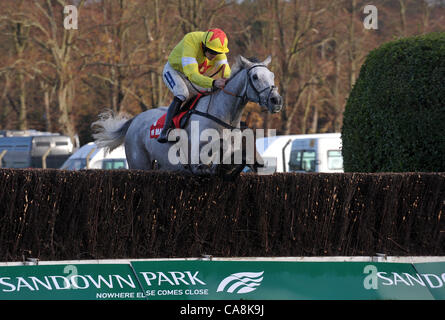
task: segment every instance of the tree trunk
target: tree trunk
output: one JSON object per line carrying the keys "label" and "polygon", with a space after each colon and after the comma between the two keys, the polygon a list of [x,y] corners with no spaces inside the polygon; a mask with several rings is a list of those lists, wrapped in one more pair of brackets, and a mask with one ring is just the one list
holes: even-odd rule
{"label": "tree trunk", "polygon": [[317,133],[318,129],[318,124],[319,114],[317,105],[314,105],[314,111],[312,121],[311,130],[310,128],[310,133]]}
{"label": "tree trunk", "polygon": [[425,34],[428,32],[429,25],[430,11],[431,10],[429,5],[427,1],[425,1],[423,2],[423,6],[422,29],[422,33]]}
{"label": "tree trunk", "polygon": [[58,94],[57,92],[58,102],[58,106],[60,114],[59,117],[60,130],[61,130],[63,134],[70,136],[74,143],[75,130],[71,120],[70,115],[70,102],[69,104],[70,99],[69,95],[70,89],[70,83],[66,83],[62,82],[58,88]]}
{"label": "tree trunk", "polygon": [[399,0],[400,8],[401,29],[401,36],[405,37],[407,34],[407,29],[406,31],[407,26],[406,21],[406,0]]}
{"label": "tree trunk", "polygon": [[19,129],[22,130],[26,130],[28,129],[27,116],[26,95],[26,86],[24,76],[22,72],[20,71],[18,76],[19,80],[20,91],[19,96],[19,104],[20,102],[19,109]]}
{"label": "tree trunk", "polygon": [[[4,75],[5,79],[5,83],[4,85],[2,94],[0,98],[0,104],[5,106],[8,102],[8,97],[7,99],[9,89],[10,81],[9,75],[10,74],[6,73]],[[0,125],[1,127],[6,129],[9,121],[8,120],[8,108],[4,107],[1,107],[0,110],[1,110],[0,115]]]}
{"label": "tree trunk", "polygon": [[356,72],[357,68],[356,61],[356,50],[355,27],[354,25],[355,21],[355,16],[357,5],[357,0],[351,0],[351,13],[349,31],[349,61],[350,65],[349,76],[349,87],[350,91],[355,83],[356,79]]}
{"label": "tree trunk", "polygon": [[52,132],[51,114],[50,111],[50,94],[48,90],[45,90],[44,93],[44,99],[45,117],[45,127],[47,132]]}
{"label": "tree trunk", "polygon": [[335,113],[334,117],[335,117],[333,126],[334,132],[338,132],[340,129],[342,121],[341,116],[343,113],[343,105],[340,99],[340,81],[341,67],[341,63],[340,58],[338,54],[338,49],[336,46],[335,61],[335,76],[333,92],[334,94],[334,99]]}
{"label": "tree trunk", "polygon": [[[27,116],[26,93],[26,81],[24,71],[19,67],[18,71],[19,93],[19,130],[28,130]],[[22,60],[24,51],[27,45],[29,30],[29,28],[25,27],[23,23],[15,23],[14,38],[14,42],[15,48],[17,55],[17,60]]]}
{"label": "tree trunk", "polygon": [[302,119],[301,120],[301,132],[302,134],[306,134],[307,132],[307,125],[310,112],[312,103],[312,90],[309,90],[309,92],[307,96],[306,107],[305,105],[304,115]]}

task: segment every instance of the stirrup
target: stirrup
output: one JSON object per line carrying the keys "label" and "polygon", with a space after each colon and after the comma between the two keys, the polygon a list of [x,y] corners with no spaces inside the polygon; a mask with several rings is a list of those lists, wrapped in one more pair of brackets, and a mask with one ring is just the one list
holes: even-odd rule
{"label": "stirrup", "polygon": [[[169,142],[168,140],[168,136],[171,130],[171,128],[169,128],[165,130],[162,130],[160,135],[157,139],[158,142],[161,143],[165,143]],[[166,131],[165,134],[164,133],[163,135],[164,131]]]}
{"label": "stirrup", "polygon": [[162,136],[162,131],[161,134],[157,139],[158,142],[160,143],[175,142],[175,143],[179,141],[180,139],[180,138],[178,135],[175,140],[168,140],[168,137],[171,130],[173,130],[173,128],[169,128],[168,130],[167,128],[167,132],[165,136]]}

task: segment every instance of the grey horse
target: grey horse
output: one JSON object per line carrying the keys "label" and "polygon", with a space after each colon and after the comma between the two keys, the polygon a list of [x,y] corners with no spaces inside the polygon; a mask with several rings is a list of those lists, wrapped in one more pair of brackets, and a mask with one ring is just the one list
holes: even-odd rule
{"label": "grey horse", "polygon": [[[223,155],[227,150],[221,148],[222,140],[227,136],[225,131],[240,128],[240,122],[243,110],[248,101],[255,102],[266,108],[271,113],[276,113],[282,110],[282,100],[274,83],[274,75],[267,67],[271,61],[270,56],[261,62],[251,60],[238,56],[232,68],[232,74],[226,84],[225,88],[203,97],[199,100],[183,129],[176,129],[169,132],[169,143],[162,144],[149,135],[150,130],[159,118],[166,113],[166,107],[160,107],[148,110],[130,119],[122,115],[115,115],[109,112],[102,113],[97,121],[92,124],[96,144],[100,147],[105,147],[111,150],[124,143],[129,169],[157,169],[169,171],[188,171],[194,174],[217,174],[224,163]],[[193,155],[202,154],[205,147],[206,161]],[[215,152],[219,148],[221,153]]]}

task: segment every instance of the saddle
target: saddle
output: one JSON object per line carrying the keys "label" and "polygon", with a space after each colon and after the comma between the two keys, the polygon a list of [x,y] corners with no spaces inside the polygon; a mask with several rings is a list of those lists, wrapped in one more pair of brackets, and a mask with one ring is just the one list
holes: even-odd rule
{"label": "saddle", "polygon": [[[204,94],[198,94],[195,98],[188,100],[180,109],[179,113],[173,117],[173,124],[174,128],[184,128],[187,123],[192,111],[195,107],[200,99]],[[151,125],[150,130],[150,138],[155,139],[153,138],[158,138],[164,126],[166,117],[166,113],[157,119],[155,123]]]}

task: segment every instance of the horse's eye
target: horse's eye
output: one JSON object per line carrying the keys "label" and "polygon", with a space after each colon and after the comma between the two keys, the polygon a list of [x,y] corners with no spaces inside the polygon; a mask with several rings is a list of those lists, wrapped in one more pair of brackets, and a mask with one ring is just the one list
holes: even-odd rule
{"label": "horse's eye", "polygon": [[253,78],[254,80],[258,80],[258,76],[255,74],[254,73]]}

